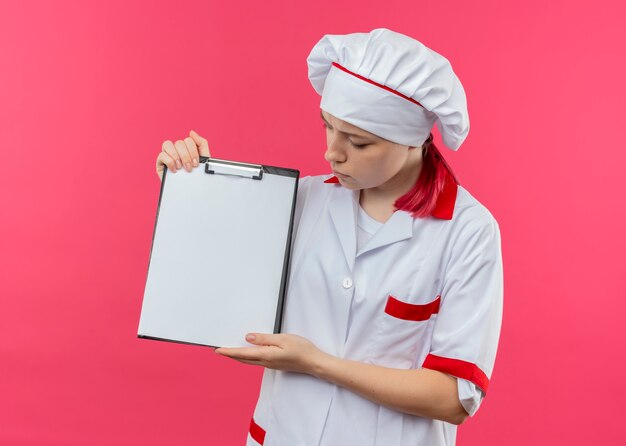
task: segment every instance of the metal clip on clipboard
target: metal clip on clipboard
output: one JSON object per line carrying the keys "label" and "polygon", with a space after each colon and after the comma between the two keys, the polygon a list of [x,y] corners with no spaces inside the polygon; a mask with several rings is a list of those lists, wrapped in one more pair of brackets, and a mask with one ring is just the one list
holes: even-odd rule
{"label": "metal clip on clipboard", "polygon": [[257,180],[262,180],[263,174],[263,165],[243,163],[238,162],[221,160],[211,158],[205,162],[205,173],[210,174],[219,174],[240,176]]}

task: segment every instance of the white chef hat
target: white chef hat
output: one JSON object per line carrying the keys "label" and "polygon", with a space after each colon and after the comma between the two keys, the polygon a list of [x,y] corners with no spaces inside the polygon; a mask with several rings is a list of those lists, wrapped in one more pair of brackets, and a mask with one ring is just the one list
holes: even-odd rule
{"label": "white chef hat", "polygon": [[442,135],[444,144],[452,150],[457,150],[465,139],[469,130],[469,120],[464,89],[447,59],[410,37],[382,28],[366,33],[356,33],[344,35],[325,35],[313,48],[307,60],[309,78],[315,90],[322,96],[320,108],[336,117],[381,137],[400,144],[419,147],[428,137],[435,122]]}

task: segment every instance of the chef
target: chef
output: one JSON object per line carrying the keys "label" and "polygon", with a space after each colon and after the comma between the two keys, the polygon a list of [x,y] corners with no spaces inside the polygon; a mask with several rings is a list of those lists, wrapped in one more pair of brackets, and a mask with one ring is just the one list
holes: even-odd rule
{"label": "chef", "polygon": [[[499,226],[490,212],[459,183],[432,141],[431,127],[437,125],[447,148],[457,151],[467,136],[469,125],[465,91],[447,59],[412,38],[383,28],[367,33],[323,36],[308,56],[309,79],[321,98],[321,117],[327,136],[326,158],[334,174],[302,178],[298,193],[293,250],[282,334],[248,333],[249,348],[218,348],[216,352],[244,363],[265,367],[259,398],[251,421],[247,444],[274,446],[322,445],[402,446],[455,444],[457,425],[476,413],[488,390],[494,364],[502,317],[503,277]],[[204,140],[194,133],[192,138],[199,146]]]}

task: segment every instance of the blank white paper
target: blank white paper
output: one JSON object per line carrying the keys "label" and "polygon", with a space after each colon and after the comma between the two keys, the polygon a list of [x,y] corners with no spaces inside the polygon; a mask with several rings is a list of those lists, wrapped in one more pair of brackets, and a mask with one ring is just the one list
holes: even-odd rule
{"label": "blank white paper", "polygon": [[175,173],[167,172],[158,213],[138,332],[138,335],[213,346],[250,346],[243,338],[247,332],[274,332],[296,182],[297,178],[264,173],[262,180],[221,174],[206,174],[202,163],[190,172],[181,169]]}

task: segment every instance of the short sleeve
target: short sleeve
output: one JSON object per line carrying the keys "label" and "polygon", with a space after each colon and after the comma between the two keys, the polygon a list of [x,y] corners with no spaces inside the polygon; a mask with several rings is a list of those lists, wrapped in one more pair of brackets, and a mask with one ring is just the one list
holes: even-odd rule
{"label": "short sleeve", "polygon": [[430,351],[421,367],[439,371],[472,382],[486,395],[493,368],[500,333],[503,304],[503,277],[500,232],[496,220],[487,212],[488,218],[476,218],[466,223],[450,248],[451,252],[442,281],[441,304],[435,323]]}
{"label": "short sleeve", "polygon": [[461,404],[469,416],[473,416],[477,411],[482,401],[484,394],[481,389],[472,382],[457,377],[458,397]]}

